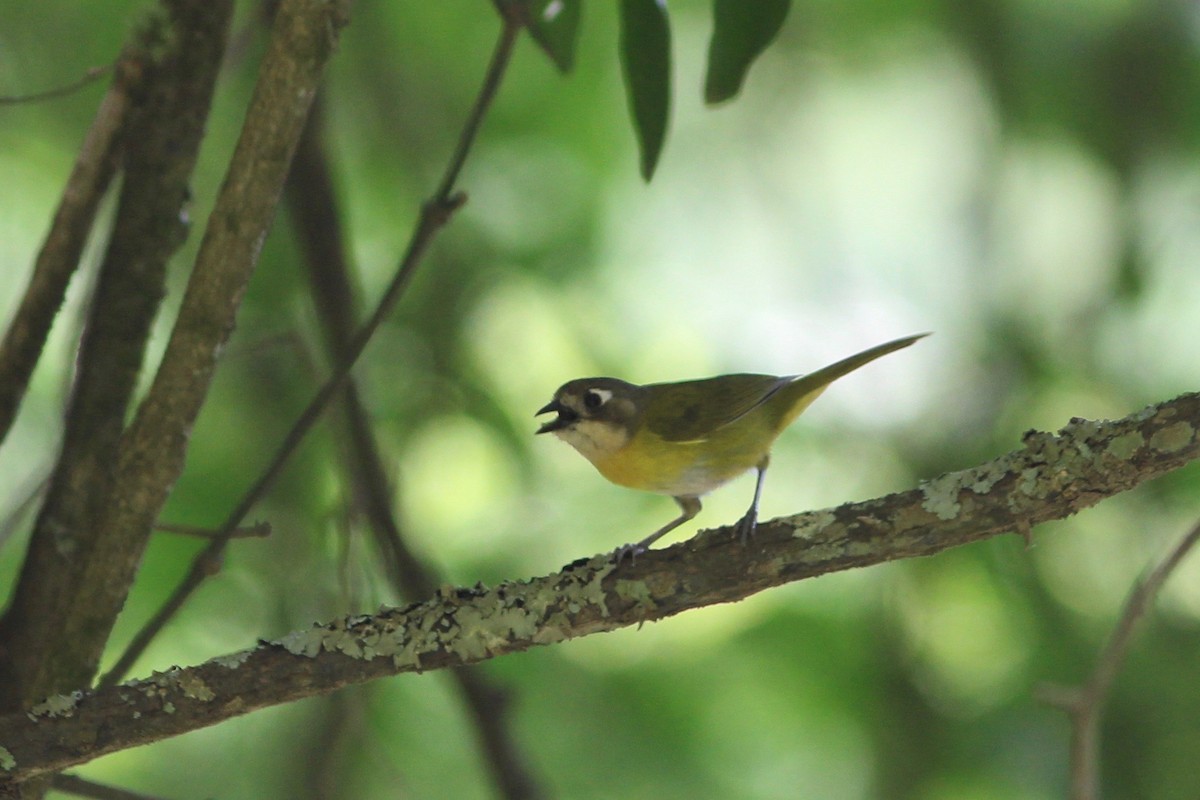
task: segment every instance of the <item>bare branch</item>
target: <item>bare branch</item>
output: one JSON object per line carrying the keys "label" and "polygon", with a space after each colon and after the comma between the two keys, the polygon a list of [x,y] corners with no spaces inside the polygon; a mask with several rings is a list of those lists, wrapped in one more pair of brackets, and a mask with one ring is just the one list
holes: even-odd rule
{"label": "bare branch", "polygon": [[[199,526],[174,523],[156,522],[153,528],[157,531],[213,540],[220,532]],[[265,538],[270,536],[273,528],[269,522],[262,521],[252,525],[237,527],[231,534],[231,538]]]}
{"label": "bare branch", "polygon": [[[286,197],[302,247],[314,304],[324,329],[327,349],[333,362],[343,357],[356,323],[351,279],[327,154],[320,136],[323,120],[319,99],[296,155]],[[356,506],[362,509],[397,596],[411,601],[429,595],[442,583],[431,566],[422,562],[405,541],[395,510],[395,489],[389,480],[381,449],[352,375],[346,381],[339,403],[343,433],[335,438],[344,445],[343,466]],[[543,795],[518,749],[506,720],[507,693],[478,672],[463,667],[451,673],[472,719],[498,791],[505,798],[529,798]]]}
{"label": "bare branch", "polygon": [[37,256],[31,278],[23,299],[0,345],[0,443],[7,437],[54,319],[62,303],[71,277],[76,270],[99,204],[116,170],[121,135],[130,103],[132,84],[138,71],[128,67],[128,62],[123,58],[114,80],[102,100],[77,157],[45,241]]}
{"label": "bare branch", "polygon": [[112,65],[103,65],[88,69],[81,78],[71,83],[40,92],[23,95],[12,96],[0,95],[0,106],[27,104],[48,100],[70,95],[84,88],[105,75],[112,70]]}
{"label": "bare branch", "polygon": [[152,796],[102,784],[97,783],[75,775],[60,774],[53,777],[52,784],[53,788],[61,792],[89,798],[96,800],[160,800]]}
{"label": "bare branch", "polygon": [[703,532],[686,542],[644,554],[635,564],[614,565],[610,553],[575,562],[554,574],[522,582],[444,592],[416,605],[340,619],[186,669],[175,669],[140,681],[47,699],[30,713],[0,716],[0,763],[11,781],[23,780],[116,751],[197,729],[255,710],[383,676],[459,666],[538,646],[664,618],[694,608],[739,600],[766,588],[813,576],[908,557],[923,556],[1069,515],[1200,457],[1200,394],[1187,394],[1116,421],[1074,420],[1057,435],[1030,432],[1020,449],[979,466],[940,477],[911,490],[871,500],[761,523],[751,547],[739,545],[731,526]]}
{"label": "bare branch", "polygon": [[1133,587],[1118,621],[1098,659],[1093,673],[1084,685],[1076,688],[1048,686],[1038,691],[1042,699],[1060,708],[1070,716],[1072,724],[1071,751],[1071,800],[1097,800],[1100,796],[1100,729],[1104,708],[1114,682],[1131,644],[1136,627],[1147,612],[1166,580],[1200,539],[1200,523],[1197,523],[1172,549],[1163,561]]}

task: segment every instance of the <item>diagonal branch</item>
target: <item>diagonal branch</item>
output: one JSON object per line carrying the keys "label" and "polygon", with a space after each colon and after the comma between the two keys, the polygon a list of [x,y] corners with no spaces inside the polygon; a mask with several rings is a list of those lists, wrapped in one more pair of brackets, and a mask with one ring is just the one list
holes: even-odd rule
{"label": "diagonal branch", "polygon": [[76,796],[90,798],[94,800],[162,800],[155,797],[104,784],[100,784],[76,775],[64,774],[54,776],[52,787],[60,792]]}
{"label": "diagonal branch", "polygon": [[0,442],[4,441],[14,419],[55,317],[64,299],[69,281],[76,269],[100,201],[115,173],[119,156],[121,132],[124,126],[137,70],[131,69],[128,54],[119,60],[114,79],[103,99],[82,145],[58,206],[50,229],[35,261],[33,273],[21,303],[0,345]]}
{"label": "diagonal branch", "polygon": [[466,201],[466,195],[455,190],[455,183],[510,61],[520,29],[519,24],[506,16],[479,95],[472,108],[437,193],[424,204],[399,267],[372,314],[351,340],[333,372],[298,418],[268,465],[230,513],[211,544],[195,557],[184,578],[158,611],[138,632],[112,668],[101,680],[102,685],[113,685],[125,675],[139,656],[213,571],[212,566],[227,545],[234,531],[253,507],[268,491],[291,456],[340,390],[354,365],[406,289],[436,235]]}
{"label": "diagonal branch", "polygon": [[[325,333],[326,347],[333,361],[343,358],[355,323],[352,283],[327,154],[322,135],[324,119],[319,98],[299,146],[287,188],[286,200],[302,246],[312,297]],[[441,582],[432,566],[422,562],[405,541],[394,507],[395,493],[368,413],[352,376],[347,378],[339,403],[342,432],[337,438],[343,444],[343,468],[355,502],[361,508],[397,596],[411,600],[430,595]],[[513,737],[506,712],[508,695],[478,670],[455,669],[450,673],[474,722],[484,756],[500,794],[507,798],[526,798],[543,796]]]}
{"label": "diagonal branch", "polygon": [[1100,728],[1105,702],[1131,644],[1135,630],[1169,576],[1200,539],[1200,523],[1197,523],[1156,567],[1135,585],[1127,600],[1120,618],[1098,659],[1095,669],[1085,684],[1077,688],[1044,686],[1039,693],[1045,700],[1066,712],[1072,721],[1071,752],[1071,800],[1095,800],[1100,797]]}
{"label": "diagonal branch", "polygon": [[739,600],[764,589],[820,574],[938,552],[1072,514],[1200,457],[1200,394],[1188,394],[1115,421],[1074,420],[1057,435],[1029,432],[1022,448],[973,468],[948,474],[910,490],[871,500],[761,523],[752,547],[740,546],[729,527],[703,532],[689,541],[643,555],[636,564],[615,567],[609,554],[574,562],[557,573],[522,582],[442,592],[416,605],[337,620],[192,667],[94,691],[50,698],[30,713],[0,716],[0,767],[10,780],[23,780],[106,754],[211,725],[237,715],[384,676],[459,666],[534,647],[664,618],[694,608]]}
{"label": "diagonal branch", "polygon": [[90,68],[78,79],[68,84],[25,95],[9,96],[0,95],[0,106],[26,104],[46,101],[70,95],[84,88],[93,82],[103,77],[112,69],[113,65],[108,64]]}

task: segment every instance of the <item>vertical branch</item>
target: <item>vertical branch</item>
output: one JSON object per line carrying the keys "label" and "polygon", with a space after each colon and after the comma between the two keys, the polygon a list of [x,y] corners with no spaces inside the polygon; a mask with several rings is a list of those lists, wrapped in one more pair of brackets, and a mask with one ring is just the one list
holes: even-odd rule
{"label": "vertical branch", "polygon": [[[325,335],[326,347],[334,363],[346,362],[356,322],[351,278],[329,168],[320,134],[322,118],[319,99],[300,143],[284,197],[301,244],[312,297]],[[367,412],[352,376],[345,380],[339,403],[345,435],[338,438],[346,444],[345,467],[354,498],[368,520],[396,594],[411,601],[431,594],[440,583],[406,544],[392,509],[394,492]]]}
{"label": "vertical branch", "polygon": [[103,686],[115,685],[154,638],[212,572],[211,566],[226,546],[232,533],[271,486],[290,457],[339,391],[353,366],[407,287],[437,233],[466,200],[466,196],[454,190],[455,183],[511,58],[521,23],[512,15],[506,17],[480,93],[468,118],[437,193],[424,204],[404,255],[392,280],[368,320],[349,342],[342,360],[335,364],[332,374],[302,412],[267,466],[230,513],[214,541],[193,560],[186,575],[163,605],[135,636],[112,668],[100,681]]}
{"label": "vertical branch", "polygon": [[121,138],[137,73],[131,53],[119,59],[113,81],[102,100],[82,145],[58,206],[49,232],[36,258],[30,282],[0,346],[0,442],[4,441],[11,427],[55,317],[63,301],[69,281],[76,270],[99,204],[116,170],[121,146]]}
{"label": "vertical branch", "polygon": [[[119,493],[103,519],[101,535],[119,540],[125,530],[147,535],[172,486],[182,471],[189,433],[208,392],[220,352],[234,327],[235,315],[272,220],[292,156],[325,64],[333,53],[338,30],[347,23],[347,0],[284,0],[276,15],[272,36],[239,140],[208,224],[180,312],[154,382],[122,442],[117,468]],[[94,574],[131,574],[137,559],[116,560],[95,566]],[[225,545],[237,524],[233,524],[213,541]]]}
{"label": "vertical branch", "polygon": [[[142,77],[128,112],[124,151],[125,174],[115,220],[84,329],[60,455],[37,521],[13,600],[0,626],[6,648],[0,659],[0,705],[12,709],[24,707],[47,694],[85,686],[92,676],[108,630],[94,625],[78,636],[45,634],[72,631],[72,621],[95,611],[103,594],[119,595],[110,605],[110,624],[128,587],[84,582],[82,574],[107,557],[98,541],[96,523],[112,496],[115,456],[157,308],[163,296],[167,262],[186,238],[185,215],[190,177],[195,164],[224,47],[232,6],[191,1],[168,4],[165,18],[154,14],[140,32],[135,50]],[[120,545],[128,558],[138,559],[141,545],[127,540]],[[94,179],[101,179],[110,166],[97,169]],[[76,230],[69,247],[78,245],[81,232]],[[103,158],[112,161],[111,143]]]}
{"label": "vertical branch", "polygon": [[[285,197],[303,252],[312,295],[325,335],[327,348],[333,361],[343,360],[355,322],[352,283],[327,154],[320,136],[324,120],[318,101],[299,146]],[[336,438],[344,443],[343,464],[355,502],[361,507],[397,595],[411,601],[430,595],[442,582],[433,569],[418,558],[405,541],[394,508],[394,494],[368,414],[352,376],[347,379],[339,403],[344,434]],[[495,686],[480,671],[462,667],[451,672],[461,698],[470,715],[499,795],[508,798],[529,798],[543,795],[511,736],[506,714],[507,692]]]}

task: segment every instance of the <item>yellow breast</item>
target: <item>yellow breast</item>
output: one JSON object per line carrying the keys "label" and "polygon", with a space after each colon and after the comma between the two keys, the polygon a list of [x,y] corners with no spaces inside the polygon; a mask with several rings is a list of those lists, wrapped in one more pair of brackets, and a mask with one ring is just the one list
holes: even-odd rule
{"label": "yellow breast", "polygon": [[755,466],[770,446],[732,447],[720,438],[688,442],[668,442],[650,433],[641,432],[621,448],[589,458],[604,477],[616,484],[636,489],[675,496],[692,495],[700,497]]}

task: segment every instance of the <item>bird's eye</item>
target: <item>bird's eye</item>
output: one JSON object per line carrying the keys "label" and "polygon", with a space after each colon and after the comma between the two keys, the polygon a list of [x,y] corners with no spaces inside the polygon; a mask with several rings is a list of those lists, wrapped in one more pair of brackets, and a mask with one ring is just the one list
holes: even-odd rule
{"label": "bird's eye", "polygon": [[585,408],[590,411],[595,411],[602,407],[611,397],[611,391],[596,389],[591,389],[586,392],[583,398],[583,403]]}

